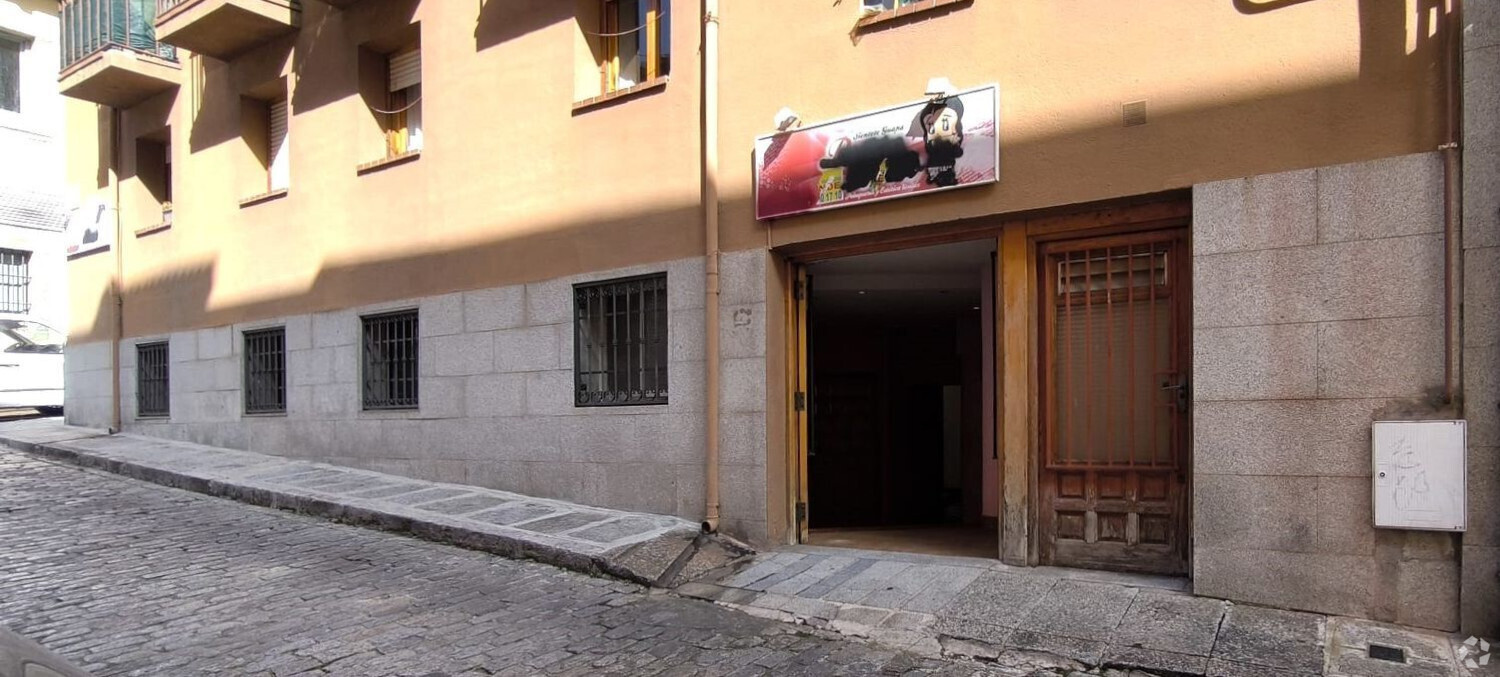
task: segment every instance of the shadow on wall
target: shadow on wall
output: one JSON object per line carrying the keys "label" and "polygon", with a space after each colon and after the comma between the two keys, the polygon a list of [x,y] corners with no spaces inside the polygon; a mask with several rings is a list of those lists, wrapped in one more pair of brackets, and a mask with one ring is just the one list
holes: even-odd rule
{"label": "shadow on wall", "polygon": [[[253,302],[231,305],[211,302],[218,261],[206,258],[156,267],[152,273],[127,279],[125,286],[125,337],[161,334],[193,328],[217,326],[282,315],[320,311],[498,285],[493,280],[494,270],[504,270],[512,282],[548,278],[692,256],[702,251],[702,229],[681,226],[696,223],[699,208],[696,203],[669,206],[647,213],[627,213],[559,226],[536,233],[494,239],[488,242],[395,257],[326,264],[302,293],[268,297]],[[73,324],[70,340],[79,344],[111,337],[108,292],[101,296],[94,317]],[[112,256],[111,249],[93,255]]]}
{"label": "shadow on wall", "polygon": [[[1265,114],[1245,125],[1242,109],[1252,100],[1203,97],[1214,104],[1153,114],[1150,124],[1124,131],[1116,124],[1096,124],[1006,143],[1003,151],[1006,175],[1018,177],[1055,175],[1058,167],[1095,165],[1103,152],[1122,159],[1153,152],[1183,164],[1162,173],[1167,179],[1147,186],[1124,177],[1110,184],[1114,194],[1079,197],[1043,182],[1018,190],[1002,180],[1000,184],[881,204],[878,222],[903,226],[933,224],[932,212],[950,213],[981,204],[989,211],[1017,213],[1031,205],[1061,205],[1183,188],[1193,183],[1412,152],[1400,134],[1379,134],[1385,120],[1379,112],[1352,111],[1334,104],[1389,91],[1391,82],[1423,81],[1433,95],[1422,101],[1400,91],[1388,95],[1416,107],[1416,136],[1429,135],[1432,147],[1440,142],[1442,114],[1441,76],[1425,66],[1442,43],[1442,31],[1407,52],[1406,35],[1385,31],[1362,35],[1364,63],[1358,76],[1253,99]],[[509,284],[699,255],[703,247],[698,204],[694,201],[605,215],[581,214],[573,221],[529,225],[525,233],[499,235],[479,243],[443,244],[419,253],[326,263],[302,291],[229,304],[211,298],[219,257],[161,264],[151,276],[125,280],[125,336],[134,337]],[[755,223],[751,187],[743,184],[721,194],[725,251],[767,246],[763,224]],[[505,25],[509,4],[491,0],[481,9],[480,27],[491,40],[507,39],[572,15],[573,2],[549,14],[531,9],[515,10],[517,16],[547,16],[529,25]],[[797,217],[797,241],[849,234],[872,217],[870,207],[853,208]],[[1404,2],[1361,0],[1361,26],[1404,24]],[[105,297],[90,318],[75,320],[72,335],[79,342],[107,339],[111,333]],[[410,21],[417,0],[398,0],[381,4],[380,11],[357,15],[360,22]],[[1326,137],[1348,134],[1358,138],[1392,138],[1390,145],[1365,144],[1348,157],[1329,157]],[[326,30],[355,35],[350,13],[340,20],[324,7],[310,19]],[[1256,154],[1232,153],[1242,138],[1263,144]],[[423,244],[443,241],[440,226],[432,223]],[[528,8],[551,6],[555,0],[523,0]],[[1307,111],[1323,113],[1310,125]],[[310,56],[304,68],[319,68]],[[1265,4],[1238,0],[1236,6]],[[1212,156],[1213,165],[1197,164]]]}
{"label": "shadow on wall", "polygon": [[[1219,95],[1207,89],[1193,92],[1197,106],[1150,109],[1148,124],[1125,129],[1118,124],[1096,123],[1019,139],[1002,131],[1000,182],[986,186],[882,203],[875,222],[904,225],[931,223],[933,213],[953,212],[956,206],[977,202],[982,191],[997,213],[1191,187],[1195,183],[1373,159],[1435,148],[1444,141],[1444,82],[1439,64],[1445,42],[1444,24],[1448,16],[1442,0],[1421,0],[1415,15],[1401,1],[1359,0],[1360,58],[1358,75],[1335,75],[1270,94],[1239,97]],[[872,211],[858,207],[797,216],[795,229],[771,221],[772,247],[869,230]],[[1082,174],[1111,172],[1093,185],[1107,182],[1114,194],[1078,197],[1076,180],[1022,182],[1032,177],[1061,175],[1057,167],[1082,168]],[[724,198],[721,221],[726,224],[754,223],[754,203],[747,189]],[[722,237],[725,250],[766,245],[765,231],[727,229]],[[1232,0],[1236,8],[1251,17],[1313,0]],[[1166,165],[1155,183],[1139,175],[1134,165],[1141,156]],[[765,110],[762,119],[770,119],[781,99],[764,95],[749,105]],[[747,138],[744,155],[734,151],[725,154],[751,166],[754,158]],[[1392,110],[1409,118],[1400,128],[1391,126]],[[1340,138],[1370,140],[1359,144],[1329,143]],[[1330,154],[1330,146],[1344,150],[1345,156]],[[1365,106],[1371,99],[1383,99],[1383,105]],[[1245,113],[1252,105],[1261,112],[1252,117]],[[1409,46],[1408,32],[1416,36]]]}
{"label": "shadow on wall", "polygon": [[578,10],[576,0],[483,0],[474,32],[476,51],[481,51],[554,24],[573,20]]}

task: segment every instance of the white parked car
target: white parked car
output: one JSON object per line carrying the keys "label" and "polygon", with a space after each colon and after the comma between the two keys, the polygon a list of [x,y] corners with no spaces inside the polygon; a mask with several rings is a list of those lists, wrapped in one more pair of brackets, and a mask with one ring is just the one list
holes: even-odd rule
{"label": "white parked car", "polygon": [[63,408],[63,348],[66,340],[64,335],[51,327],[31,320],[0,318],[0,408],[23,407],[35,408],[45,413],[56,413]]}

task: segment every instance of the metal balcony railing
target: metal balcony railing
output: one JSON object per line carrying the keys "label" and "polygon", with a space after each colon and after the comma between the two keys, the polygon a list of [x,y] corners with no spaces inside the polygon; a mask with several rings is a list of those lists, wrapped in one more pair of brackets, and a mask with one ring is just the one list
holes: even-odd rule
{"label": "metal balcony railing", "polygon": [[178,5],[182,4],[187,0],[156,0],[158,14],[163,14],[167,12]]}
{"label": "metal balcony railing", "polygon": [[178,60],[174,46],[156,42],[154,22],[157,14],[157,0],[61,0],[61,7],[61,68],[65,70],[90,55],[104,49],[126,49],[172,61]]}

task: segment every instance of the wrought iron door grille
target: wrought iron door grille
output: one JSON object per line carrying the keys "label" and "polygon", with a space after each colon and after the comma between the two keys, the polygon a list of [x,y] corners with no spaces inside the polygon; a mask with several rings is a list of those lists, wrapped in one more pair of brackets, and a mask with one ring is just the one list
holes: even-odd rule
{"label": "wrought iron door grille", "polygon": [[6,249],[0,249],[0,312],[24,314],[30,312],[29,295],[29,266],[31,252]]}
{"label": "wrought iron door grille", "polygon": [[1055,439],[1049,446],[1048,465],[1054,468],[1172,468],[1177,462],[1173,423],[1177,415],[1171,390],[1179,368],[1174,357],[1176,324],[1173,314],[1172,242],[1156,242],[1060,252],[1051,256],[1053,296],[1050,367],[1055,373],[1056,419],[1049,424]]}
{"label": "wrought iron door grille", "polygon": [[168,344],[163,342],[137,344],[137,397],[138,417],[165,417],[169,415],[169,362]]}
{"label": "wrought iron door grille", "polygon": [[417,343],[418,313],[413,310],[363,317],[362,407],[367,410],[388,409],[413,409],[418,407],[418,370]]}
{"label": "wrought iron door grille", "polygon": [[665,273],[574,286],[576,406],[606,406],[664,404],[668,403],[667,278]]}
{"label": "wrought iron door grille", "polygon": [[286,372],[285,331],[283,327],[244,332],[244,370],[245,410],[247,414],[282,413],[286,412]]}

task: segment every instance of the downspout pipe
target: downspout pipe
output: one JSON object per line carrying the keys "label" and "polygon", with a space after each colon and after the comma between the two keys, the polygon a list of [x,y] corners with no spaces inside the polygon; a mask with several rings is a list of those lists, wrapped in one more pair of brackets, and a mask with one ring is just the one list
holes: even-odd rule
{"label": "downspout pipe", "polygon": [[109,433],[116,434],[122,431],[122,408],[120,350],[123,337],[123,248],[120,181],[122,113],[118,108],[110,107],[110,163],[109,174],[113,192],[114,230],[114,241],[112,245],[115,267],[111,288],[112,303],[111,356],[111,413]]}
{"label": "downspout pipe", "polygon": [[706,533],[718,532],[720,517],[719,466],[720,371],[720,270],[718,192],[718,46],[719,0],[702,0],[702,118],[700,143],[702,167],[701,191],[705,244],[705,472],[705,517],[701,528]]}
{"label": "downspout pipe", "polygon": [[1463,272],[1460,214],[1462,207],[1462,169],[1459,138],[1460,130],[1460,92],[1462,86],[1459,61],[1462,35],[1462,2],[1456,3],[1447,23],[1444,65],[1445,85],[1444,142],[1440,147],[1443,159],[1444,294],[1444,404],[1457,410],[1453,414],[1461,416],[1462,360],[1461,327]]}

